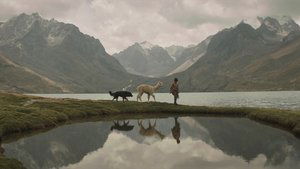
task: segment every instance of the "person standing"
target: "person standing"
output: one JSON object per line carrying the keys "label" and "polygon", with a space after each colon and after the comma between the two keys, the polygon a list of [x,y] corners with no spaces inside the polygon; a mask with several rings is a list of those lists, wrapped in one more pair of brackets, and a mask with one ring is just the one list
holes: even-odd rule
{"label": "person standing", "polygon": [[177,105],[177,100],[179,97],[179,93],[178,80],[179,79],[175,78],[173,83],[172,84],[170,88],[170,92],[174,97],[174,104]]}

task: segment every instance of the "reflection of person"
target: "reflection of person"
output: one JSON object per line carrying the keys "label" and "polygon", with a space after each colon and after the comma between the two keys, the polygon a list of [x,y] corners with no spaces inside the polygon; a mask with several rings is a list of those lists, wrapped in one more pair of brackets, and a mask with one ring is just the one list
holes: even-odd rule
{"label": "reflection of person", "polygon": [[173,83],[172,84],[170,88],[170,94],[171,92],[174,97],[174,104],[177,105],[177,100],[179,97],[179,93],[178,80],[179,79],[175,78]]}
{"label": "reflection of person", "polygon": [[175,124],[173,128],[172,129],[172,134],[174,138],[177,142],[178,145],[180,142],[180,124],[177,119],[179,118],[177,117],[175,117],[174,120],[175,120]]}
{"label": "reflection of person", "polygon": [[3,155],[5,150],[4,149],[3,147],[2,149],[2,138],[0,136],[0,156]]}

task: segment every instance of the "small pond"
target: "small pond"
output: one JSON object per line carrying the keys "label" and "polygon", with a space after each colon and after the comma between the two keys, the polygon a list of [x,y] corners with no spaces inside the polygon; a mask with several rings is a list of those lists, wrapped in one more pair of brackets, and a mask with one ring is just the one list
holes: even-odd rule
{"label": "small pond", "polygon": [[285,131],[267,126],[244,118],[191,117],[168,117],[170,118],[116,121],[89,122],[66,125],[35,135],[25,137],[9,143],[2,144],[6,156],[17,159],[23,163],[29,169],[50,169],[54,168],[61,169],[137,169],[232,169],[300,169],[300,141],[291,134]]}

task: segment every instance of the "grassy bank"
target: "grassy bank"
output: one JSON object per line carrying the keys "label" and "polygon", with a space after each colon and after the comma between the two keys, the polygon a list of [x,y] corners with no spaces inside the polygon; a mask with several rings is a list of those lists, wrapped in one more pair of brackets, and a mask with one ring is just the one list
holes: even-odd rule
{"label": "grassy bank", "polygon": [[[51,128],[66,122],[74,122],[78,120],[83,120],[95,117],[105,119],[118,118],[122,119],[131,118],[145,118],[151,116],[186,115],[220,116],[234,116],[245,117],[270,124],[287,130],[300,137],[300,111],[253,108],[242,108],[220,107],[190,106],[186,106],[182,105],[178,106],[166,103],[156,103],[152,102],[148,103],[128,102],[124,103],[120,102],[102,101],[67,99],[54,99],[14,94],[0,93],[0,137],[9,136],[16,133],[20,133],[37,130]],[[6,159],[0,155],[0,164],[5,164],[8,166],[15,162],[12,160]],[[14,163],[17,164],[9,168],[18,167],[18,163]]]}
{"label": "grassy bank", "polygon": [[115,117],[123,118],[137,116],[142,117],[147,114],[151,115],[162,114],[170,115],[174,114],[179,115],[201,115],[224,116],[240,116],[272,124],[286,129],[297,135],[300,135],[300,111],[254,108],[243,108],[221,107],[191,106],[183,106],[185,105],[176,106],[172,104],[164,103],[158,103],[152,102],[148,103],[128,102],[124,103],[122,102],[100,101],[69,99],[54,99],[14,94],[0,93],[0,136],[7,136],[15,133],[24,132],[29,130],[42,129],[56,126],[65,122],[92,117],[100,117],[104,118]]}

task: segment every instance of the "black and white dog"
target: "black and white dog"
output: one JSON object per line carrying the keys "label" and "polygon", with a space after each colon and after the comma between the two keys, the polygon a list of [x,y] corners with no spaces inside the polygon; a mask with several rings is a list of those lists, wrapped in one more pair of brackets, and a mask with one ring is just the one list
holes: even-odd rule
{"label": "black and white dog", "polygon": [[112,97],[113,96],[112,102],[114,100],[118,101],[118,97],[122,97],[124,103],[124,100],[127,100],[128,101],[127,97],[133,97],[132,93],[128,91],[119,91],[113,92],[109,91],[109,93]]}

